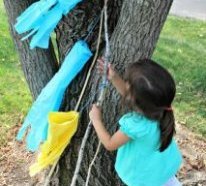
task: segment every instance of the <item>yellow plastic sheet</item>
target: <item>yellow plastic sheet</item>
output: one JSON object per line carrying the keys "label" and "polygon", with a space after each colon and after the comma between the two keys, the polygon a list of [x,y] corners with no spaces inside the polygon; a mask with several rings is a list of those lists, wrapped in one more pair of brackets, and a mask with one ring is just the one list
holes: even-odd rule
{"label": "yellow plastic sheet", "polygon": [[48,166],[53,164],[60,156],[68,144],[69,144],[72,137],[76,131],[78,125],[79,113],[74,111],[69,111],[71,112],[50,112],[49,114],[48,121],[49,119],[48,137],[46,141],[41,145],[40,149],[40,153],[37,159],[37,162],[30,167],[30,176],[33,176],[40,171]]}

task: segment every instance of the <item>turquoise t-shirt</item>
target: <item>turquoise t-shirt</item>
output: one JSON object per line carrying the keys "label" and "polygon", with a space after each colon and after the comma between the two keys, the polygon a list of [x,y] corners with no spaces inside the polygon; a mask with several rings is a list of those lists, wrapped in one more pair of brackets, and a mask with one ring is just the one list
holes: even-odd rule
{"label": "turquoise t-shirt", "polygon": [[150,120],[140,114],[135,112],[130,113],[126,114],[119,120],[120,130],[132,140],[129,141],[118,149],[115,166],[116,171],[123,182],[129,186],[161,186],[168,181],[171,177],[175,175],[180,167],[182,161],[182,157],[174,138],[168,148],[161,153],[158,149],[160,145],[160,136],[159,123],[156,121]]}

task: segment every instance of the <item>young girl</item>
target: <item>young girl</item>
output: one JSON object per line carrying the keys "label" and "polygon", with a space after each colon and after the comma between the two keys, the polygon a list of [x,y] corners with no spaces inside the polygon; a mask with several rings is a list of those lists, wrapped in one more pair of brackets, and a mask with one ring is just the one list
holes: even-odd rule
{"label": "young girl", "polygon": [[[124,183],[129,186],[179,186],[181,185],[176,178],[175,175],[180,167],[182,159],[181,155],[176,143],[173,138],[175,131],[175,124],[173,112],[171,105],[175,95],[176,90],[174,81],[169,72],[152,60],[146,59],[133,63],[127,67],[125,77],[125,81],[109,66],[108,78],[117,90],[123,97],[131,111],[121,117],[119,121],[120,128],[116,133],[111,136],[107,131],[104,126],[100,109],[94,104],[89,114],[94,127],[100,140],[106,149],[110,151],[118,149],[115,166],[115,168],[119,176]],[[103,60],[99,60],[101,70],[103,66]]]}

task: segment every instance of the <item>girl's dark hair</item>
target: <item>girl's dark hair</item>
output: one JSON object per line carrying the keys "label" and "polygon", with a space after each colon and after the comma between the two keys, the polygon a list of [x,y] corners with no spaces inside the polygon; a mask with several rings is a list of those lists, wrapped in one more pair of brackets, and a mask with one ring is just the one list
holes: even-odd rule
{"label": "girl's dark hair", "polygon": [[129,89],[125,99],[130,96],[132,100],[131,102],[133,109],[136,108],[140,109],[147,118],[154,120],[158,120],[160,124],[160,140],[161,138],[160,152],[164,151],[168,147],[172,140],[172,138],[175,132],[175,124],[174,115],[172,110],[166,109],[171,107],[171,104],[175,96],[176,89],[174,80],[168,71],[161,66],[150,59],[146,59],[130,64],[127,69],[125,79],[129,85]]}

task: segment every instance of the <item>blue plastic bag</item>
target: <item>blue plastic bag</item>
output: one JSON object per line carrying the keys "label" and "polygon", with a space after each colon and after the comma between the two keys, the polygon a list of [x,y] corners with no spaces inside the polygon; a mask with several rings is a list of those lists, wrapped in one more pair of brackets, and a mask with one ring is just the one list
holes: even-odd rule
{"label": "blue plastic bag", "polygon": [[17,33],[21,34],[26,32],[30,32],[21,40],[24,40],[33,35],[30,45],[31,50],[32,49],[36,47],[44,48],[48,48],[50,36],[56,26],[61,19],[63,15],[65,15],[70,12],[70,10],[74,8],[75,7],[77,3],[81,2],[83,0],[42,0],[33,4],[24,11],[17,19],[17,23],[15,24],[15,28],[17,32]]}
{"label": "blue plastic bag", "polygon": [[47,137],[48,123],[47,119],[49,112],[54,111],[58,111],[64,95],[65,90],[74,77],[77,75],[92,55],[92,54],[88,46],[84,41],[80,40],[80,41],[76,42],[72,49],[66,57],[60,69],[59,70],[45,87],[41,92],[37,99],[33,104],[27,116],[26,117],[24,122],[17,135],[17,140],[22,140],[23,137],[26,131],[30,128],[26,140],[28,150],[33,151],[37,150],[41,142],[45,141]]}
{"label": "blue plastic bag", "polygon": [[35,28],[38,28],[38,25],[40,25],[45,16],[49,10],[53,6],[57,3],[58,0],[42,0],[34,3],[23,12],[17,19],[17,23],[15,24],[15,28],[18,33],[21,34],[25,32],[29,31]]}

